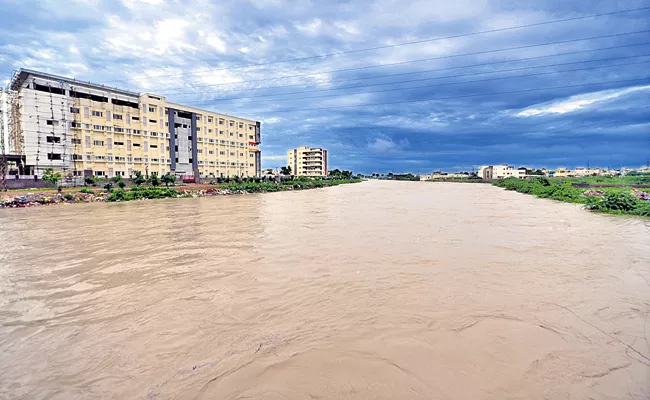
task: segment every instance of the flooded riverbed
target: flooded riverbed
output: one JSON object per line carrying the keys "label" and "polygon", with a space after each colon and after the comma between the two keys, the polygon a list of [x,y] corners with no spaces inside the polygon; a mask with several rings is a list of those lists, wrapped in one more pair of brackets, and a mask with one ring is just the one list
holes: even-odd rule
{"label": "flooded riverbed", "polygon": [[15,399],[347,399],[649,399],[650,390],[650,229],[641,219],[592,214],[573,205],[534,198],[486,185],[376,181],[315,190],[226,197],[44,207],[0,212],[0,398]]}

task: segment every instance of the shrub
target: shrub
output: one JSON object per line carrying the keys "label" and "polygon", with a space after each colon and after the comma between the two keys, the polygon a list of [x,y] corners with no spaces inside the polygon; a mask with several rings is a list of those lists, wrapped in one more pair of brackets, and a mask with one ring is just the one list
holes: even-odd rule
{"label": "shrub", "polygon": [[122,180],[121,180],[116,184],[118,185],[120,189],[124,189],[126,185],[126,183]]}
{"label": "shrub", "polygon": [[68,193],[67,193],[63,195],[63,198],[68,201],[70,201],[74,199],[74,196],[72,194]]}
{"label": "shrub", "polygon": [[147,181],[140,171],[136,170],[133,171],[133,176],[132,181],[138,186],[139,186]]}
{"label": "shrub", "polygon": [[85,187],[83,188],[78,192],[82,193],[89,194],[94,194],[94,191],[92,189],[86,188]]}
{"label": "shrub", "polygon": [[161,182],[164,183],[165,183],[166,187],[169,187],[169,184],[174,184],[176,180],[176,176],[175,175],[168,172],[169,173],[167,173],[161,177]]}
{"label": "shrub", "polygon": [[87,185],[92,185],[96,183],[97,181],[96,177],[88,176],[84,178],[84,183]]}
{"label": "shrub", "polygon": [[160,185],[161,181],[159,177],[155,174],[152,174],[149,178],[148,180],[149,184],[155,187]]}

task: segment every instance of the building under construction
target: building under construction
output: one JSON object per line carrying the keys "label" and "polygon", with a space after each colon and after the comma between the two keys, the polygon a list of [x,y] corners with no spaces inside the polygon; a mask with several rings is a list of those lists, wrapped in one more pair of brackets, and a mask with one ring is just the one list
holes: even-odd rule
{"label": "building under construction", "polygon": [[7,89],[2,94],[0,121],[1,144],[0,157],[9,175],[41,175],[47,167],[62,172],[68,181],[86,176],[130,176],[135,169],[145,174],[164,174],[170,171],[180,176],[205,177],[260,176],[261,168],[260,139],[260,122],[216,113],[168,102],[164,96],[117,89],[40,72],[21,69],[14,74]]}

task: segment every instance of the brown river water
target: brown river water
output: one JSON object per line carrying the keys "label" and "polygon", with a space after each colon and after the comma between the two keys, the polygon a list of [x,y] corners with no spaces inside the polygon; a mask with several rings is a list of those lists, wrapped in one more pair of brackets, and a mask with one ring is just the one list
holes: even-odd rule
{"label": "brown river water", "polygon": [[0,211],[0,399],[516,399],[650,399],[650,222],[641,219],[588,213],[574,205],[539,199],[486,185],[374,181],[317,190],[194,199],[173,199],[115,204],[101,203]]}

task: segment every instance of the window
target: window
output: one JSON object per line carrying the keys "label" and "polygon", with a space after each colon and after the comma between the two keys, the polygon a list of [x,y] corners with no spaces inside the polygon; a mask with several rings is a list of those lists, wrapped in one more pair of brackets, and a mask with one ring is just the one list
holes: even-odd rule
{"label": "window", "polygon": [[70,107],[70,112],[74,114],[78,114],[80,113],[80,109],[75,107]]}
{"label": "window", "polygon": [[114,132],[119,133],[124,133],[124,129],[125,128],[115,127],[113,128]]}
{"label": "window", "polygon": [[73,160],[83,160],[83,155],[79,154],[73,154],[72,157]]}
{"label": "window", "polygon": [[124,144],[124,142],[116,141],[113,144],[116,146],[123,146]]}
{"label": "window", "polygon": [[230,120],[229,122],[229,126],[232,126],[230,127],[234,126],[234,121]]}
{"label": "window", "polygon": [[232,136],[230,137],[234,136],[234,133],[233,132],[229,132],[229,136]]}
{"label": "window", "polygon": [[224,120],[223,119],[219,119],[219,125],[223,125],[224,124]]}
{"label": "window", "polygon": [[225,155],[225,152],[224,151],[220,151],[220,155]]}
{"label": "window", "polygon": [[90,136],[86,136],[85,139],[85,145],[86,147],[90,147],[91,145],[91,138]]}
{"label": "window", "polygon": [[152,113],[155,113],[156,109],[155,106],[151,106],[151,104],[148,108],[148,111]]}
{"label": "window", "polygon": [[99,111],[92,111],[92,116],[97,117],[101,117],[103,116],[103,112]]}
{"label": "window", "polygon": [[93,129],[96,130],[104,130],[104,126],[98,125],[93,125]]}
{"label": "window", "polygon": [[113,114],[113,118],[117,120],[122,120],[123,118],[124,117],[120,114]]}
{"label": "window", "polygon": [[76,145],[80,145],[81,143],[81,139],[75,138],[72,139],[72,144]]}
{"label": "window", "polygon": [[209,117],[211,118],[208,118],[208,123],[212,123],[213,122],[213,118]]}
{"label": "window", "polygon": [[212,133],[212,129],[208,129],[208,133]]}
{"label": "window", "polygon": [[236,154],[234,152],[230,152],[230,156],[234,156]]}
{"label": "window", "polygon": [[154,144],[150,145],[150,149],[151,148],[157,149],[158,147],[158,145],[152,145]]}
{"label": "window", "polygon": [[131,134],[132,133],[132,129],[128,128],[127,127],[126,132],[127,134]]}
{"label": "window", "polygon": [[155,124],[157,123],[157,120],[151,119],[149,119],[149,122]]}
{"label": "window", "polygon": [[134,117],[133,115],[132,120],[138,121],[141,119],[139,117],[135,116]]}
{"label": "window", "polygon": [[239,123],[239,128],[243,128],[243,123]]}
{"label": "window", "polygon": [[224,133],[223,129],[222,131],[221,129],[219,132],[220,135],[223,135]]}
{"label": "window", "polygon": [[133,143],[133,146],[136,147],[141,147],[141,144],[137,143]]}
{"label": "window", "polygon": [[105,172],[103,171],[94,171],[95,176],[105,176]]}
{"label": "window", "polygon": [[78,122],[72,121],[70,125],[72,129],[73,128],[81,128],[82,126],[82,124]]}
{"label": "window", "polygon": [[243,153],[240,153],[240,156],[243,157]]}
{"label": "window", "polygon": [[54,126],[58,126],[58,121],[54,120],[47,120],[46,123],[47,125]]}
{"label": "window", "polygon": [[241,138],[243,138],[243,134],[240,133],[239,136]]}
{"label": "window", "polygon": [[93,143],[94,146],[104,146],[104,141],[100,140],[94,140]]}
{"label": "window", "polygon": [[252,153],[251,152],[249,156],[251,157],[249,158],[254,158],[254,154]]}
{"label": "window", "polygon": [[249,140],[254,140],[254,136],[253,135],[249,135]]}
{"label": "window", "polygon": [[213,155],[214,153],[214,151],[213,150],[209,150],[209,155]]}
{"label": "window", "polygon": [[61,154],[53,153],[48,153],[48,160],[61,160]]}
{"label": "window", "polygon": [[59,143],[61,142],[61,138],[54,136],[47,136],[46,140],[48,144],[49,143]]}
{"label": "window", "polygon": [[111,132],[112,131],[112,127],[108,126],[106,126],[105,129],[107,132]]}

